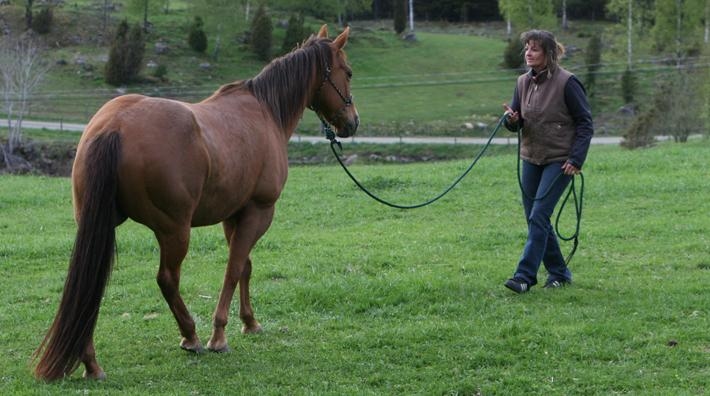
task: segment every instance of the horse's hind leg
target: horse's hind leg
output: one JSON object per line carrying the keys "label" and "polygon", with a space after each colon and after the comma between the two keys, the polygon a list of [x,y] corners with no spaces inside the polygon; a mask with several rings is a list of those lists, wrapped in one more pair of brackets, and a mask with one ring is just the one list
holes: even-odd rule
{"label": "horse's hind leg", "polygon": [[96,359],[94,346],[92,338],[88,344],[81,357],[81,361],[85,366],[85,370],[83,374],[84,379],[85,378],[101,380],[106,379],[106,375],[104,371],[99,365]]}
{"label": "horse's hind leg", "polygon": [[258,208],[254,206],[250,206],[243,210],[233,219],[226,220],[223,224],[225,233],[230,248],[229,259],[222,290],[218,304],[214,314],[214,326],[213,333],[207,346],[209,350],[220,352],[228,350],[228,345],[225,333],[225,328],[228,322],[228,312],[237,284],[239,284],[240,296],[240,306],[239,315],[243,323],[242,333],[256,333],[261,331],[262,327],[255,318],[250,301],[249,287],[252,265],[249,253],[257,241],[268,228],[273,217],[274,210],[273,206]]}
{"label": "horse's hind leg", "polygon": [[157,277],[157,282],[166,301],[177,322],[182,338],[180,345],[183,349],[199,353],[203,350],[195,329],[195,324],[186,307],[179,291],[180,279],[180,268],[183,260],[187,253],[189,243],[190,229],[189,225],[169,234],[156,234],[160,247],[160,265]]}

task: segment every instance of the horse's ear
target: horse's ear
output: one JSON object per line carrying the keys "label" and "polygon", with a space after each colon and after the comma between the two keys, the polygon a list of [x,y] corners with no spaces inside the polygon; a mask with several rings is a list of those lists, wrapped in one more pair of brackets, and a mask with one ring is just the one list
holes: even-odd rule
{"label": "horse's ear", "polygon": [[320,29],[318,33],[317,37],[322,38],[327,38],[328,36],[327,24],[323,24]]}
{"label": "horse's ear", "polygon": [[339,35],[337,37],[334,41],[334,45],[339,49],[343,48],[347,42],[349,35],[350,29],[349,25],[348,27],[346,27],[344,31]]}

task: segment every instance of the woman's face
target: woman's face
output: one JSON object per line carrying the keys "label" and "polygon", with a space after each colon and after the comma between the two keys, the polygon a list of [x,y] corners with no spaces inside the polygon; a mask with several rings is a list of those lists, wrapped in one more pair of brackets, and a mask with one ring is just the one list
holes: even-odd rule
{"label": "woman's face", "polygon": [[536,41],[531,40],[526,44],[525,49],[525,57],[526,65],[531,68],[537,71],[543,70],[546,66],[546,58],[542,46]]}

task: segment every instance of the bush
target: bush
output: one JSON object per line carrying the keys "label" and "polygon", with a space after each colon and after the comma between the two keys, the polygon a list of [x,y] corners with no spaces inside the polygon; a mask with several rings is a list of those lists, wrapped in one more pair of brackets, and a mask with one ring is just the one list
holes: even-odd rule
{"label": "bush", "polygon": [[145,48],[145,42],[142,29],[139,25],[135,25],[129,30],[128,22],[125,20],[119,24],[109,52],[109,58],[104,73],[105,81],[110,84],[116,86],[128,83],[134,81],[137,77],[141,69]]}
{"label": "bush", "polygon": [[655,144],[652,127],[655,121],[654,113],[651,111],[646,111],[635,118],[629,127],[623,135],[624,139],[621,143],[621,146],[630,149],[649,147]]}
{"label": "bush", "polygon": [[39,34],[46,34],[50,31],[53,20],[53,12],[51,7],[45,7],[40,10],[34,17],[32,20],[32,30]]}
{"label": "bush", "polygon": [[163,64],[159,64],[155,69],[152,74],[153,76],[154,77],[161,81],[165,81],[167,80],[166,75],[167,77],[167,67]]}
{"label": "bush", "polygon": [[293,14],[289,19],[288,23],[288,27],[285,34],[284,39],[282,46],[282,52],[285,53],[289,52],[300,44],[303,40],[307,38],[307,35],[304,28],[304,17],[300,14]]}
{"label": "bush", "polygon": [[504,59],[504,66],[511,69],[521,69],[524,63],[524,48],[523,44],[520,39],[510,39],[504,51],[503,57]]}
{"label": "bush", "polygon": [[188,43],[190,47],[197,52],[201,53],[205,52],[208,46],[207,36],[203,29],[203,22],[201,17],[196,16],[190,28],[188,36]]}
{"label": "bush", "polygon": [[261,4],[257,10],[252,21],[251,32],[251,46],[254,53],[263,61],[269,61],[271,58],[271,51],[273,27],[270,16],[267,13],[263,4]]}

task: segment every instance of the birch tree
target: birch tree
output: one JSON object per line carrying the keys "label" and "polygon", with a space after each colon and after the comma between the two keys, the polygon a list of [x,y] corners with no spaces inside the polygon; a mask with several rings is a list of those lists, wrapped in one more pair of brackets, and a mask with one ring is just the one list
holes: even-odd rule
{"label": "birch tree", "polygon": [[706,0],[656,0],[655,6],[655,22],[652,33],[656,49],[661,52],[672,52],[677,66],[681,65],[687,56],[700,51],[703,25],[701,20],[707,7]]}
{"label": "birch tree", "polygon": [[44,61],[43,55],[36,44],[28,38],[24,40],[4,40],[0,46],[0,72],[2,76],[2,98],[7,119],[7,126],[9,133],[7,143],[1,146],[6,168],[13,168],[12,156],[16,148],[23,142],[22,127],[23,119],[28,112],[31,96],[50,69]]}

